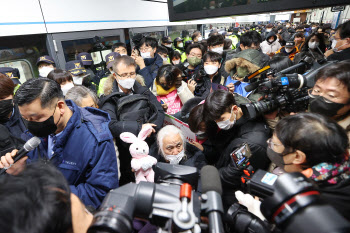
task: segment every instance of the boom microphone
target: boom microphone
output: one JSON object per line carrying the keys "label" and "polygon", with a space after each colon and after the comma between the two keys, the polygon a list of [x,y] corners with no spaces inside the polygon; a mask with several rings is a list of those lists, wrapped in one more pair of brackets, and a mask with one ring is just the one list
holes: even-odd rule
{"label": "boom microphone", "polygon": [[[14,162],[15,163],[22,158],[30,151],[36,148],[41,142],[41,140],[37,137],[33,137],[27,141],[24,145],[23,148],[21,148],[13,158]],[[1,175],[5,173],[7,169],[3,169],[5,168],[1,169],[0,174]]]}
{"label": "boom microphone", "polygon": [[201,178],[202,190],[203,196],[202,194],[202,199],[206,201],[203,206],[209,218],[209,233],[220,233],[224,232],[223,227],[222,219],[221,215],[224,213],[223,209],[222,198],[221,200],[222,189],[220,177],[218,171],[215,167],[207,165],[201,169]]}

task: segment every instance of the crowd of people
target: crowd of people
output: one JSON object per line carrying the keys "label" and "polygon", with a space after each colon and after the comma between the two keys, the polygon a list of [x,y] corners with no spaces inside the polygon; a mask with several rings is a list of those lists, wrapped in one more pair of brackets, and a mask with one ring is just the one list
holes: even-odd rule
{"label": "crowd of people", "polygon": [[[132,160],[140,158],[142,153],[129,150],[130,144],[120,135],[127,132],[137,135],[141,132],[149,132],[144,137],[149,149],[148,154],[160,162],[196,167],[199,171],[206,164],[215,166],[219,171],[223,189],[222,198],[225,210],[237,201],[234,193],[242,187],[241,178],[245,171],[232,160],[232,153],[244,143],[248,144],[252,155],[249,160],[254,169],[263,169],[278,175],[290,172],[300,172],[318,184],[323,198],[350,221],[350,175],[349,152],[350,120],[350,38],[350,20],[333,29],[330,25],[279,23],[236,28],[231,28],[223,32],[213,30],[205,40],[199,31],[172,40],[168,35],[159,41],[151,37],[142,37],[128,55],[125,43],[115,43],[110,53],[105,57],[106,69],[102,76],[96,72],[91,55],[86,50],[76,55],[76,60],[67,62],[64,70],[56,68],[55,62],[48,54],[38,58],[37,65],[40,76],[19,84],[15,69],[0,68],[0,169],[6,169],[6,176],[0,177],[0,228],[10,232],[86,232],[92,218],[90,212],[99,208],[108,191],[131,182],[135,182],[135,171]],[[246,79],[249,75],[269,65],[270,71],[264,77],[272,79],[276,73],[302,61],[308,58],[319,65],[330,61],[339,61],[323,69],[316,75],[314,87],[308,91],[309,106],[306,112],[294,113],[275,110],[256,118],[249,118],[240,105],[262,100],[265,96],[257,91],[246,91],[245,87],[263,77],[263,74],[253,79]],[[40,137],[41,144],[15,163],[13,158],[21,147],[33,136]],[[197,139],[191,142],[180,129],[172,125],[165,125],[164,120],[168,115],[186,123]],[[289,73],[307,73],[307,66],[301,66]],[[147,164],[139,167],[145,171],[151,169],[153,164]]]}

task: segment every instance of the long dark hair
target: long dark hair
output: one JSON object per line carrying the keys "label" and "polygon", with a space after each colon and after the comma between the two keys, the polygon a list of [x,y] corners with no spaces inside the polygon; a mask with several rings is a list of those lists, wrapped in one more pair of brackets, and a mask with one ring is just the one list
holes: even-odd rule
{"label": "long dark hair", "polygon": [[[308,43],[312,37],[316,36],[319,40],[319,46],[318,46],[322,52],[323,53],[324,53],[326,49],[325,40],[323,33],[319,33],[315,32],[316,33],[313,33],[307,37],[301,49],[301,51],[309,51],[309,48]],[[319,54],[319,52],[316,48],[316,52],[318,52]]]}

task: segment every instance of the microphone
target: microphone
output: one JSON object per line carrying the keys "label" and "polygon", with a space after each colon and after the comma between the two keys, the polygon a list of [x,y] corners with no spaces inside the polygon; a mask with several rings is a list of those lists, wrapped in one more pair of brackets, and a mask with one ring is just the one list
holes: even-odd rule
{"label": "microphone", "polygon": [[224,214],[222,201],[221,197],[222,193],[222,189],[221,182],[218,170],[215,167],[207,165],[202,168],[201,171],[202,198],[205,202],[202,207],[208,215],[209,219],[209,233],[220,233],[224,232],[222,219],[221,215]]}
{"label": "microphone", "polygon": [[[33,137],[27,141],[24,145],[23,148],[21,148],[13,158],[14,162],[15,163],[22,158],[30,151],[36,148],[41,142],[41,140],[37,137]],[[7,169],[3,169],[5,168],[1,169],[0,174],[1,175],[5,173]]]}

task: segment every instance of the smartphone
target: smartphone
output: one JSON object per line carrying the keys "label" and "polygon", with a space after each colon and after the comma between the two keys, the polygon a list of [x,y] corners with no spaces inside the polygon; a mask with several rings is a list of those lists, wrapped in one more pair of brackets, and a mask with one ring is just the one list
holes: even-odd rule
{"label": "smartphone", "polygon": [[241,83],[241,81],[238,81],[234,83],[234,85],[235,87],[240,85]]}
{"label": "smartphone", "polygon": [[251,156],[251,151],[248,144],[246,143],[245,143],[235,150],[230,154],[231,158],[238,168],[239,167],[245,167],[249,165],[249,159]]}

